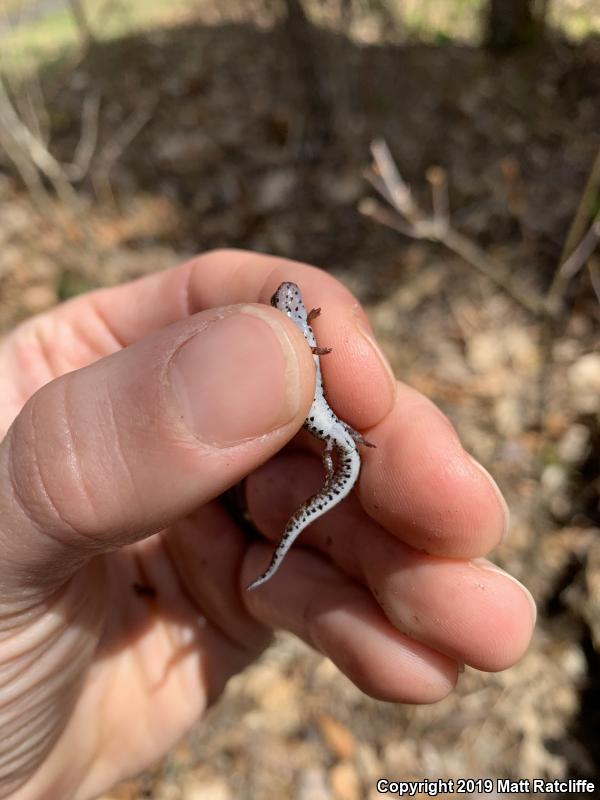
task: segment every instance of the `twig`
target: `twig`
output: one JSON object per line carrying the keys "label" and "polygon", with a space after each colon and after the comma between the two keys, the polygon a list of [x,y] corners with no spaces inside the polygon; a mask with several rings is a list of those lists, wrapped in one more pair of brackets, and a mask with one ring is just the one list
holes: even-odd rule
{"label": "twig", "polygon": [[26,83],[25,92],[19,91],[17,95],[17,106],[20,116],[36,138],[46,146],[49,140],[49,116],[45,106],[39,83],[39,78],[37,70],[33,70]]}
{"label": "twig", "polygon": [[51,199],[45,188],[37,170],[29,158],[26,157],[18,145],[4,130],[0,119],[0,143],[13,163],[34,202],[42,210],[46,210]]}
{"label": "twig", "polygon": [[450,223],[449,210],[449,200],[447,174],[445,170],[438,166],[431,166],[426,173],[426,177],[432,188],[433,219],[440,236],[448,229]]}
{"label": "twig", "polygon": [[413,225],[417,225],[422,221],[424,216],[414,202],[409,188],[400,174],[393,158],[385,141],[379,139],[372,142],[371,147],[375,167],[387,190],[387,194],[393,206]]}
{"label": "twig", "polygon": [[563,264],[582,239],[587,226],[592,215],[594,203],[600,192],[600,147],[593,163],[580,199],[578,207],[568,232],[562,252],[559,261],[559,266]]}
{"label": "twig", "polygon": [[372,186],[378,194],[382,197],[392,206],[394,205],[394,201],[388,191],[386,185],[379,174],[377,172],[373,164],[371,168],[363,171],[363,176]]}
{"label": "twig", "polygon": [[83,49],[87,49],[96,41],[82,0],[67,0],[80,35],[81,42]]}
{"label": "twig", "polygon": [[39,67],[25,67],[24,63],[23,50],[17,46],[18,37],[12,36],[22,22],[23,16],[26,12],[25,5],[21,4],[18,10],[19,16],[15,24],[6,8],[2,13],[0,20],[7,29],[11,35],[3,37],[2,46],[0,50],[0,74],[8,90],[15,99],[15,105],[20,117],[39,140],[47,146],[49,138],[50,122],[49,115],[42,90]]}
{"label": "twig", "polygon": [[402,234],[410,237],[414,237],[414,231],[407,223],[406,225],[397,214],[381,205],[375,200],[371,198],[365,198],[359,202],[358,210],[363,215]]}
{"label": "twig", "polygon": [[98,194],[102,193],[114,200],[110,180],[110,172],[116,162],[125,150],[150,120],[158,102],[154,100],[144,105],[128,118],[107,143],[97,157],[97,164],[92,171],[92,181]]}
{"label": "twig", "polygon": [[[23,156],[28,156],[37,169],[45,175],[52,184],[58,196],[66,203],[74,205],[77,201],[77,197],[61,165],[51,154],[45,146],[31,131],[19,116],[11,100],[1,76],[0,77],[0,125],[3,130],[4,140],[11,139],[15,146],[11,151],[20,150]],[[22,162],[23,158],[18,159]]]}
{"label": "twig", "polygon": [[[0,143],[19,174],[35,204],[43,211],[47,210],[50,200],[50,196],[44,185],[36,168],[18,143],[11,134],[10,128],[4,122],[5,112],[0,94]],[[0,73],[0,92],[4,89],[2,76]]]}
{"label": "twig", "polygon": [[592,254],[600,238],[600,210],[596,215],[590,227],[579,244],[564,263],[560,267],[558,274],[562,281],[568,281],[576,275]]}
{"label": "twig", "polygon": [[64,167],[72,181],[80,181],[86,176],[90,168],[97,146],[99,126],[100,94],[97,90],[86,95],[83,105],[82,112],[81,134],[75,150],[72,163]]}
{"label": "twig", "polygon": [[371,199],[362,201],[359,206],[360,212],[387,226],[415,239],[426,239],[440,243],[469,263],[482,274],[499,286],[524,307],[535,315],[547,314],[544,298],[536,292],[518,284],[505,265],[489,257],[485,251],[467,237],[461,234],[451,226],[448,207],[447,183],[445,171],[440,168],[431,169],[427,175],[432,186],[434,215],[427,215],[414,200],[409,188],[400,174],[387,145],[382,139],[372,142],[371,149],[374,160],[369,177],[371,184],[392,207],[396,213],[392,212]]}
{"label": "twig", "polygon": [[[53,187],[57,196],[68,206],[77,207],[79,200],[72,183],[80,181],[91,171],[95,189],[100,182],[108,195],[112,195],[110,184],[110,173],[120,156],[151,118],[157,101],[144,104],[117,129],[98,153],[98,143],[100,100],[99,92],[89,92],[83,101],[81,131],[71,163],[61,164],[50,152],[46,143],[42,116],[23,112],[12,100],[3,76],[0,71],[0,142],[19,173],[28,190],[38,205],[46,208],[51,197],[40,175],[45,177]],[[35,98],[31,97],[30,108],[34,111]],[[43,97],[41,105],[44,111]]]}
{"label": "twig", "polygon": [[600,260],[591,257],[587,263],[591,284],[599,303],[600,303]]}
{"label": "twig", "polygon": [[560,311],[569,282],[579,271],[592,254],[600,238],[600,211],[593,217],[590,227],[586,229],[593,211],[593,206],[600,193],[600,147],[592,166],[577,209],[566,239],[557,269],[547,292],[546,301],[550,313],[557,315]]}
{"label": "twig", "polygon": [[[72,164],[61,164],[49,151],[50,127],[49,115],[40,79],[39,70],[35,69],[23,79],[23,69],[17,70],[19,55],[12,40],[7,48],[0,48],[0,141],[36,203],[43,206],[46,213],[50,195],[42,176],[52,185],[57,196],[65,203],[73,207],[78,203],[78,196],[72,185],[73,181],[81,180],[88,172],[97,145],[99,101],[98,92],[86,95],[82,111],[82,127]],[[83,4],[77,0],[72,5],[83,11]],[[8,15],[4,11],[4,18],[8,21]]]}

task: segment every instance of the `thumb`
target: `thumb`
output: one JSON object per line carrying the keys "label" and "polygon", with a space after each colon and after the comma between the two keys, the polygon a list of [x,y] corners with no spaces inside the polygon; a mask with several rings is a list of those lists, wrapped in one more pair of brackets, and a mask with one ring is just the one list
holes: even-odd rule
{"label": "thumb", "polygon": [[28,401],[0,446],[0,583],[7,587],[63,581],[90,556],[136,540],[167,525],[227,489],[281,448],[297,432],[310,406],[314,384],[313,358],[299,330],[283,315],[267,305],[228,306],[203,312],[156,332],[136,344],[49,383]]}

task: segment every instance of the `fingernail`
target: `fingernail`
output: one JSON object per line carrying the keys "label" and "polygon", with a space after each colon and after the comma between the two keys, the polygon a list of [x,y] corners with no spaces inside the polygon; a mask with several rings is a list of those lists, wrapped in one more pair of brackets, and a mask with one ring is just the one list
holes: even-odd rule
{"label": "fingernail", "polygon": [[300,397],[300,371],[296,352],[284,328],[270,311],[256,306],[241,306],[231,313],[214,320],[184,344],[175,354],[170,365],[170,380],[182,419],[195,436],[204,442],[219,447],[226,447],[270,432],[291,421],[299,411]]}
{"label": "fingernail", "polygon": [[485,558],[484,557],[471,559],[471,563],[475,565],[479,568],[501,574],[505,578],[509,579],[517,585],[518,585],[525,595],[531,607],[534,625],[537,619],[537,607],[534,599],[530,591],[519,581],[513,576],[503,570],[492,562]]}
{"label": "fingernail", "polygon": [[510,525],[510,510],[496,482],[490,474],[471,454],[467,453],[468,456],[471,461],[486,478],[495,493],[502,511],[504,520],[502,533],[501,536],[501,541],[504,540],[508,532]]}

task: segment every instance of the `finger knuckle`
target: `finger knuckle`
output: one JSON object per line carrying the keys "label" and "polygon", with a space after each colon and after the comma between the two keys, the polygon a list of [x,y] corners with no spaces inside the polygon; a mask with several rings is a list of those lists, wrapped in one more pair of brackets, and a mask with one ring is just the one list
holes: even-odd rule
{"label": "finger knuckle", "polygon": [[9,461],[9,471],[13,494],[22,511],[36,527],[51,535],[64,531],[83,531],[90,525],[90,512],[93,514],[80,464],[79,444],[72,434],[71,417],[67,401],[68,381],[61,379],[50,383],[31,397],[13,424],[10,434]]}

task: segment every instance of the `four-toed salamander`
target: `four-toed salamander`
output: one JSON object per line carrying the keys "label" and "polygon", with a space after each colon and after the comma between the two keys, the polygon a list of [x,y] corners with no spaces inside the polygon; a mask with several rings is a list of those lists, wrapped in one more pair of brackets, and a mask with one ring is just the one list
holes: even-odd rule
{"label": "four-toed salamander", "polygon": [[[348,495],[358,478],[361,461],[357,447],[357,443],[373,447],[364,437],[336,416],[325,398],[320,367],[320,356],[330,352],[329,348],[318,348],[310,322],[320,314],[320,309],[313,309],[307,314],[299,287],[292,282],[283,282],[271,298],[271,305],[286,314],[300,329],[312,351],[316,370],[315,395],[303,427],[325,443],[323,461],[326,472],[326,481],[322,489],[312,496],[292,515],[287,524],[267,570],[248,586],[248,590],[256,589],[274,575],[294,541],[305,528],[336,505]],[[337,459],[334,467],[333,454]]]}

